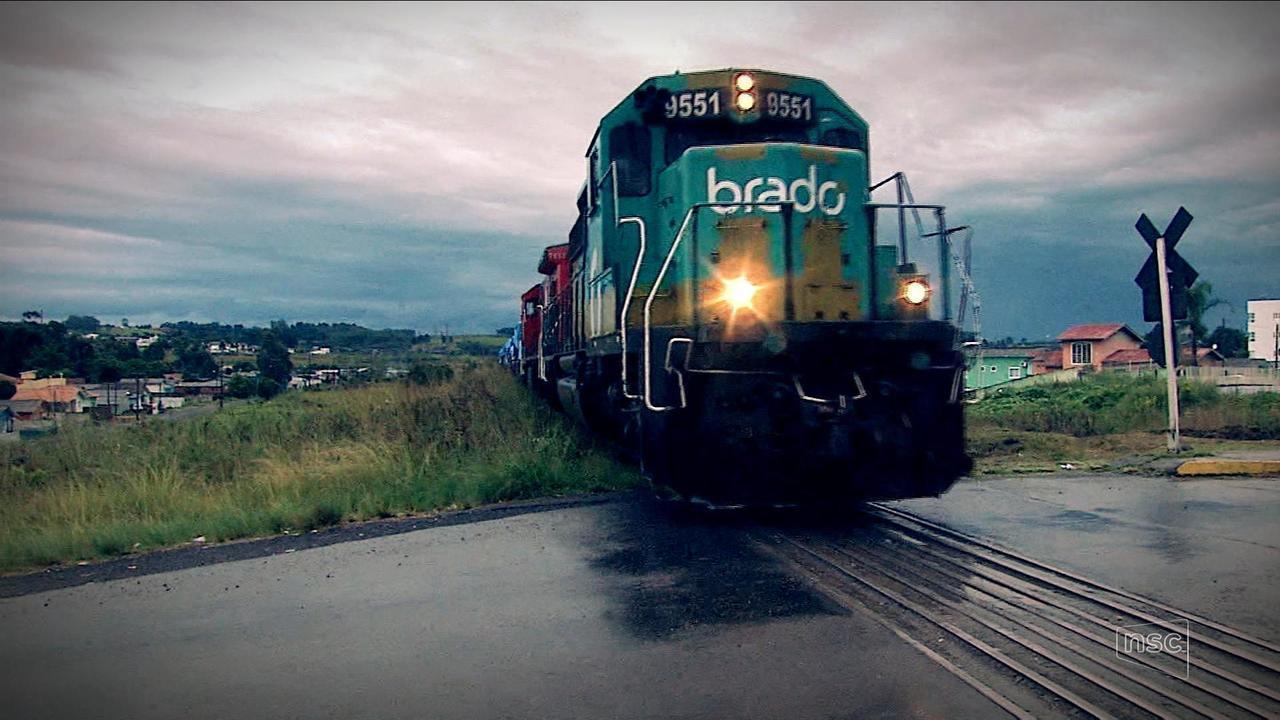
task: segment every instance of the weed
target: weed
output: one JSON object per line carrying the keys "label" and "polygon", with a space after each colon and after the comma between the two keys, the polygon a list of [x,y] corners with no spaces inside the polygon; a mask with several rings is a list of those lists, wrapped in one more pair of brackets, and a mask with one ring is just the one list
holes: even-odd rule
{"label": "weed", "polygon": [[[972,420],[1011,430],[1060,433],[1081,437],[1087,437],[1133,431],[1157,431],[1167,423],[1167,401],[1164,381],[1151,377],[1136,378],[1128,375],[1103,373],[1074,382],[1044,385],[993,395],[970,407],[968,415]],[[1270,393],[1242,396],[1224,394],[1211,384],[1184,382],[1179,385],[1183,429],[1186,434],[1247,439],[1280,439],[1280,394]]]}
{"label": "weed", "polygon": [[198,419],[113,426],[75,425],[54,436],[0,446],[0,571],[105,556],[181,543],[203,534],[211,541],[318,528],[342,522],[539,496],[631,487],[636,472],[615,462],[492,363],[461,362],[451,369],[426,371],[420,382],[384,383],[322,393],[288,393],[268,403],[247,403]]}

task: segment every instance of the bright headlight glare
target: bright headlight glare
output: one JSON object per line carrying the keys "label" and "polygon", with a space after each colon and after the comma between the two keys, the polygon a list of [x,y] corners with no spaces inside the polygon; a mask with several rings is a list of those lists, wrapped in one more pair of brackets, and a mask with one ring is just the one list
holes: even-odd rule
{"label": "bright headlight glare", "polygon": [[931,291],[927,283],[922,280],[911,280],[904,284],[902,291],[902,298],[907,302],[914,305],[918,305],[927,301],[930,295]]}
{"label": "bright headlight glare", "polygon": [[752,90],[755,86],[754,79],[751,74],[743,72],[737,75],[734,82],[735,88],[739,91],[744,92]]}
{"label": "bright headlight glare", "polygon": [[753,298],[759,288],[744,277],[725,280],[721,299],[726,302],[735,310],[751,307]]}
{"label": "bright headlight glare", "polygon": [[735,102],[738,109],[743,112],[747,112],[754,108],[756,102],[756,98],[754,94],[750,92],[742,92],[737,95]]}

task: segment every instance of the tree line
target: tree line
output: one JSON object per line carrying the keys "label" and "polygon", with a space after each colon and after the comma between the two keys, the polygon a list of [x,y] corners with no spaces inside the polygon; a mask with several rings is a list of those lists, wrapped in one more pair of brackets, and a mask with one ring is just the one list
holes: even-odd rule
{"label": "tree line", "polygon": [[[1214,295],[1212,284],[1205,281],[1198,281],[1187,291],[1187,320],[1174,322],[1176,347],[1187,349],[1191,365],[1198,365],[1198,350],[1212,347],[1225,358],[1248,358],[1248,334],[1241,330],[1222,325],[1210,331],[1202,321],[1209,310],[1228,303]],[[1164,341],[1162,323],[1155,323],[1144,338],[1145,344],[1152,359],[1162,368],[1165,364]],[[1181,350],[1175,354],[1175,365],[1181,362]]]}
{"label": "tree line", "polygon": [[187,321],[164,323],[160,327],[166,331],[177,332],[204,343],[220,342],[239,343],[262,346],[267,333],[274,335],[286,348],[307,349],[314,347],[330,347],[337,351],[359,352],[372,350],[391,351],[408,351],[413,344],[430,341],[430,334],[419,334],[409,329],[372,329],[349,323],[316,323],[296,322],[291,324],[284,320],[274,320],[268,328],[216,323],[196,323]]}
{"label": "tree line", "polygon": [[0,372],[14,376],[23,371],[34,370],[41,376],[59,375],[84,378],[90,382],[114,382],[125,377],[154,377],[169,372],[180,372],[186,380],[211,379],[217,374],[217,364],[202,343],[179,335],[162,335],[148,347],[139,348],[133,338],[118,339],[108,336],[87,338],[78,332],[72,332],[66,323],[52,321],[47,323],[25,322],[0,322]]}
{"label": "tree line", "polygon": [[80,377],[89,382],[114,382],[125,377],[154,377],[174,371],[188,380],[205,380],[217,377],[219,364],[207,349],[212,342],[244,343],[258,347],[256,363],[236,362],[235,371],[255,370],[280,387],[287,383],[292,369],[288,347],[308,347],[307,343],[330,346],[340,350],[407,349],[419,338],[412,330],[373,330],[350,324],[273,323],[271,328],[191,322],[164,323],[158,329],[142,328],[155,338],[147,347],[138,348],[137,337],[111,334],[112,328],[89,315],[71,315],[64,321],[45,321],[40,311],[29,311],[22,322],[0,322],[0,373],[14,376],[33,369],[40,376]]}

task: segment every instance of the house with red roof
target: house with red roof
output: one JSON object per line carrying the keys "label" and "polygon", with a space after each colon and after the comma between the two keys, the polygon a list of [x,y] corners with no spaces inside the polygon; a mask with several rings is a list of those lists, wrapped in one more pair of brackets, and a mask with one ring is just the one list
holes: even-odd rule
{"label": "house with red roof", "polygon": [[1030,358],[1031,368],[1031,374],[1036,375],[1054,372],[1062,370],[1062,351],[1060,346],[1053,346],[1044,348],[1038,351]]}
{"label": "house with red roof", "polygon": [[35,401],[39,402],[45,415],[49,415],[53,413],[77,413],[82,412],[84,407],[92,403],[91,398],[79,387],[72,385],[46,385],[33,388],[29,387],[29,383],[24,382],[19,388],[11,400],[16,401]]}
{"label": "house with red roof", "polygon": [[1124,349],[1115,351],[1102,360],[1102,369],[1137,372],[1153,369],[1157,367],[1146,348],[1139,348],[1135,349]]}
{"label": "house with red roof", "polygon": [[1058,336],[1061,369],[1090,367],[1094,371],[1101,370],[1105,361],[1116,352],[1140,350],[1144,353],[1142,337],[1122,323],[1103,323],[1101,324],[1085,324],[1072,326]]}

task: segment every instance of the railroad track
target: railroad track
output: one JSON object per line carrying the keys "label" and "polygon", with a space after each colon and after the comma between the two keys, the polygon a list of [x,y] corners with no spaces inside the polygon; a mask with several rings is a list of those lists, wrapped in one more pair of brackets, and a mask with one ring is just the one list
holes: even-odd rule
{"label": "railroad track", "polygon": [[1211,620],[1044,563],[886,505],[872,504],[866,509],[867,523],[839,533],[782,527],[755,531],[757,542],[843,606],[868,615],[1019,719],[1052,716],[1112,718],[1149,717],[1280,718],[1280,646]]}

